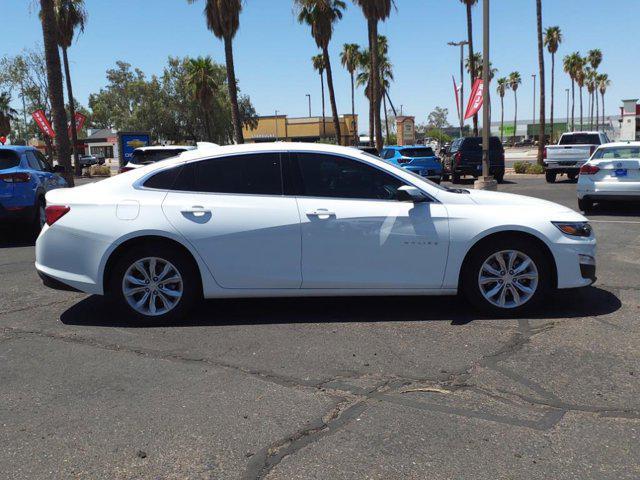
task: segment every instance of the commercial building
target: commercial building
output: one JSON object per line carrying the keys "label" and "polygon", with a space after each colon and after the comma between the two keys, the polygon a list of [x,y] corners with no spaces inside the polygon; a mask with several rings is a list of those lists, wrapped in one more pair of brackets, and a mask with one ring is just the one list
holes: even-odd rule
{"label": "commercial building", "polygon": [[[258,118],[258,126],[254,129],[244,127],[243,132],[245,142],[251,143],[281,141],[302,142],[317,142],[324,138],[335,138],[336,134],[332,117],[289,117],[285,115],[262,116]],[[356,139],[358,128],[358,115],[340,115],[339,119],[341,134],[340,145],[353,145]]]}
{"label": "commercial building", "polygon": [[640,140],[640,104],[638,104],[638,99],[622,100],[623,104],[621,108],[621,116],[619,120],[620,124],[620,141],[633,141]]}

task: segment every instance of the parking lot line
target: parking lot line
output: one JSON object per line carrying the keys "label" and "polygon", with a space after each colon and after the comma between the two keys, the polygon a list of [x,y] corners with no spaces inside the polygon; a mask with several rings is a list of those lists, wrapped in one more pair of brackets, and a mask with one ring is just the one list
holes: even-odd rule
{"label": "parking lot line", "polygon": [[589,222],[594,223],[610,223],[631,224],[640,224],[640,221],[636,221],[618,220],[597,220],[589,219]]}

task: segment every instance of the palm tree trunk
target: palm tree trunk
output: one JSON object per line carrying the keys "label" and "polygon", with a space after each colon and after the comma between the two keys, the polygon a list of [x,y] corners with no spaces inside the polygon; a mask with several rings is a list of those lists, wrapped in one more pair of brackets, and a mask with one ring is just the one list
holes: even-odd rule
{"label": "palm tree trunk", "polygon": [[[473,36],[472,4],[468,2],[466,4],[467,27],[468,33],[469,63],[470,77],[471,82],[470,87],[472,90],[475,79],[475,72],[476,72],[474,55]],[[478,116],[476,113],[473,117],[473,136],[479,136],[478,123]],[[464,110],[464,105],[460,107]]]}
{"label": "palm tree trunk", "polygon": [[326,139],[326,133],[325,112],[325,102],[324,81],[324,76],[322,71],[321,70],[320,76],[321,80],[321,84],[322,114],[322,137]]}
{"label": "palm tree trunk", "polygon": [[517,90],[514,90],[515,109],[514,122],[514,131],[512,139],[513,141],[513,145],[515,145],[515,141],[517,130],[517,113],[518,107],[517,94]]}
{"label": "palm tree trunk", "polygon": [[571,130],[575,132],[575,82],[572,78],[571,87],[572,85],[572,100],[571,119]]}
{"label": "palm tree trunk", "polygon": [[500,97],[501,101],[501,143],[504,143],[504,97],[502,96]]}
{"label": "palm tree trunk", "polygon": [[77,149],[77,131],[75,119],[75,107],[72,88],[72,85],[70,77],[70,71],[68,59],[67,48],[62,46],[63,59],[69,106],[69,111],[71,119],[70,123],[71,127],[72,143],[72,148],[75,170],[75,174],[79,176],[82,174],[82,168],[80,164]]}
{"label": "palm tree trunk", "polygon": [[594,93],[594,98],[596,109],[595,117],[596,119],[596,130],[599,130],[600,124],[600,116],[599,112],[600,108],[599,109],[600,105],[598,98],[598,90],[596,89]]}
{"label": "palm tree trunk", "polygon": [[605,93],[601,93],[602,99],[602,124],[604,130],[605,122],[606,122],[605,115]]}
{"label": "palm tree trunk", "polygon": [[354,73],[355,72],[351,71],[351,89],[352,111],[352,120],[354,123],[354,146],[358,144],[358,133],[357,124],[355,121],[355,82]]}
{"label": "palm tree trunk", "polygon": [[370,79],[369,85],[367,87],[369,91],[369,106],[370,104],[369,113],[369,146],[375,146],[375,122],[374,118],[375,114],[375,110],[373,104],[372,95],[373,97],[372,90],[372,83],[371,85],[372,80]]}
{"label": "palm tree trunk", "polygon": [[47,76],[49,87],[49,95],[51,104],[54,127],[56,134],[55,138],[58,162],[65,168],[64,176],[70,187],[74,186],[74,178],[71,164],[69,139],[67,133],[67,119],[64,102],[62,74],[55,27],[56,23],[53,0],[40,0],[41,10],[41,20],[45,52]]}
{"label": "palm tree trunk", "polygon": [[387,113],[386,98],[384,94],[382,95],[384,112],[385,124],[386,140],[386,144],[389,145],[390,143],[388,115]]}
{"label": "palm tree trunk", "polygon": [[539,73],[540,89],[540,123],[539,140],[537,161],[540,165],[544,164],[543,159],[546,140],[545,130],[546,124],[546,103],[545,80],[544,50],[542,28],[542,4],[541,0],[536,0],[537,20],[538,48]]}
{"label": "palm tree trunk", "polygon": [[582,132],[583,128],[583,86],[581,86],[579,87],[580,99],[580,129]]}
{"label": "palm tree trunk", "polygon": [[336,103],[335,99],[335,95],[333,83],[332,72],[328,48],[323,48],[323,57],[324,59],[327,77],[327,82],[329,93],[331,109],[332,109],[333,120],[336,137],[337,144],[342,146],[342,139]]}
{"label": "palm tree trunk", "polygon": [[369,36],[371,60],[371,69],[370,76],[372,79],[372,100],[374,111],[375,145],[379,152],[383,149],[383,145],[382,128],[380,112],[381,106],[381,95],[382,91],[380,77],[379,61],[378,42],[378,23],[376,19],[368,19],[369,29]]}
{"label": "palm tree trunk", "polygon": [[228,87],[231,104],[232,121],[233,125],[234,137],[236,144],[243,144],[244,142],[238,102],[237,84],[235,74],[232,41],[232,36],[224,36],[225,57],[227,74]]}
{"label": "palm tree trunk", "polygon": [[550,122],[550,128],[551,134],[550,139],[553,144],[555,136],[554,127],[554,111],[555,91],[554,93],[555,87],[555,53],[552,53],[552,59],[551,82],[551,89]]}

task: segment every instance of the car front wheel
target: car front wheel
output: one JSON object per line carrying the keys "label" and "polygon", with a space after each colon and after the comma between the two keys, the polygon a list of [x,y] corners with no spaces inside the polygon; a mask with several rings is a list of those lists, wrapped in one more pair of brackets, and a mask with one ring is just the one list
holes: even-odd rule
{"label": "car front wheel", "polygon": [[546,182],[549,183],[555,183],[556,181],[557,174],[558,173],[554,172],[547,171],[545,174]]}
{"label": "car front wheel", "polygon": [[468,260],[463,271],[462,286],[463,293],[474,306],[485,312],[504,315],[515,314],[535,307],[551,288],[551,269],[546,254],[539,247],[524,239],[504,237],[486,243],[475,250]]}
{"label": "car front wheel", "polygon": [[197,270],[186,254],[164,245],[160,245],[152,249],[134,248],[118,259],[112,273],[109,284],[109,295],[119,309],[130,317],[142,323],[162,323],[182,319],[191,309],[198,298],[199,286]]}

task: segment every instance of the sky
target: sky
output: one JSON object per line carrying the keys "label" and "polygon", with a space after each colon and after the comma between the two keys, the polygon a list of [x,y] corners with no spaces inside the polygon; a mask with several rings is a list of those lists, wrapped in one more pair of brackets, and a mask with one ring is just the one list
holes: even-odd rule
{"label": "sky", "polygon": [[[85,0],[89,16],[85,32],[79,36],[69,51],[75,96],[86,106],[89,94],[105,86],[105,71],[121,59],[141,69],[148,75],[161,73],[168,56],[190,56],[211,55],[217,62],[224,63],[223,44],[207,30],[203,14],[204,0],[190,4],[185,0]],[[276,110],[291,117],[308,115],[307,93],[311,94],[313,115],[321,114],[320,81],[309,59],[318,52],[308,26],[297,24],[291,0],[244,0],[239,30],[234,42],[235,65],[241,91],[249,96],[260,115],[272,115]],[[397,8],[386,22],[380,24],[379,33],[388,36],[390,59],[396,76],[390,92],[393,103],[407,115],[415,115],[418,123],[425,122],[430,111],[439,106],[450,109],[449,122],[456,124],[456,107],[451,76],[459,77],[459,48],[447,46],[447,42],[467,39],[465,7],[457,0],[396,0]],[[599,71],[608,73],[613,83],[606,96],[606,114],[617,114],[621,98],[640,98],[637,20],[640,15],[640,0],[543,0],[543,26],[560,25],[565,37],[557,56],[556,81],[556,116],[564,116],[566,111],[566,89],[571,84],[562,70],[562,57],[570,52],[601,48],[605,57]],[[524,80],[518,94],[519,119],[533,118],[533,73],[538,73],[535,0],[491,0],[491,61],[501,77],[518,70]],[[0,55],[13,55],[43,40],[35,0],[0,0],[2,24]],[[351,113],[350,78],[338,60],[343,43],[367,44],[366,23],[359,8],[349,0],[343,20],[336,24],[330,50],[339,113]],[[360,116],[361,131],[366,129],[368,106],[361,88],[356,94],[356,111]],[[474,6],[474,41],[478,50],[482,42],[482,6]],[[510,91],[505,99],[505,117],[512,120],[514,111],[513,95]],[[497,95],[493,95],[495,122],[500,112]],[[547,53],[546,58],[548,83],[551,59]],[[465,88],[468,96],[470,82],[467,76]],[[327,116],[331,112],[327,97]]]}

